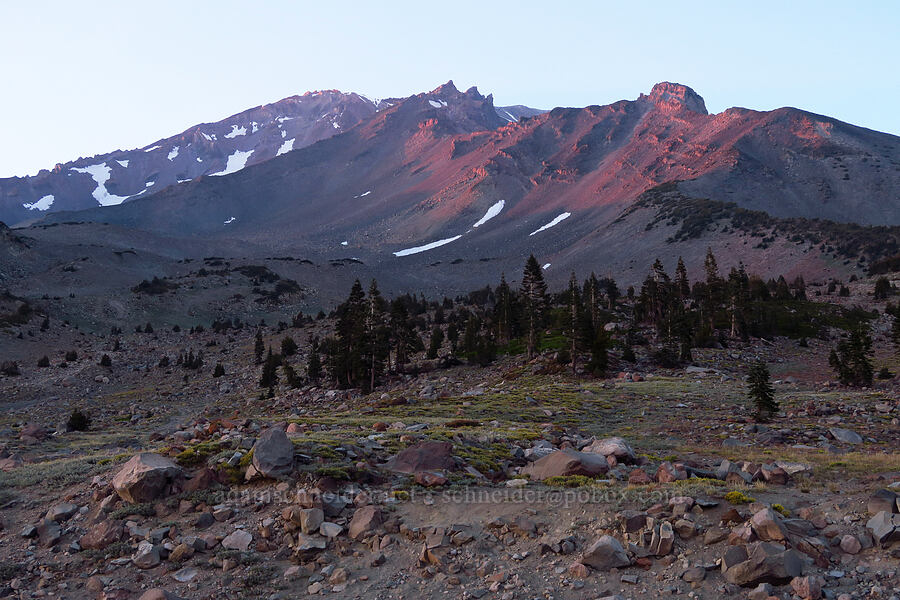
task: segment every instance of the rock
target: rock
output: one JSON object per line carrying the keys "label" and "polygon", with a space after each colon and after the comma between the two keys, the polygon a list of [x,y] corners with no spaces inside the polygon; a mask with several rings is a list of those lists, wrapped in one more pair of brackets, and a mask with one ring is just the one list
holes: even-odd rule
{"label": "rock", "polygon": [[413,474],[423,471],[429,471],[452,470],[456,466],[452,454],[452,442],[444,442],[424,441],[406,448],[388,460],[384,466],[389,470],[400,473]]}
{"label": "rock", "polygon": [[652,483],[652,479],[646,472],[644,469],[639,468],[635,469],[629,473],[628,483],[632,485],[644,485]]}
{"label": "rock", "polygon": [[789,477],[787,471],[780,467],[773,465],[761,465],[761,473],[764,480],[768,483],[776,485],[785,485],[787,482]]}
{"label": "rock", "polygon": [[301,509],[299,512],[299,524],[303,533],[310,534],[317,532],[324,521],[324,513],[322,509],[316,508],[311,508],[309,509]]}
{"label": "rock", "polygon": [[153,588],[143,593],[137,600],[183,600],[180,596],[162,589],[163,588]]}
{"label": "rock", "polygon": [[223,548],[241,551],[246,551],[252,541],[252,534],[239,528],[224,538],[221,543]]}
{"label": "rock", "polygon": [[132,563],[137,567],[141,569],[149,569],[158,566],[161,561],[158,547],[149,541],[145,540],[140,542],[136,551],[132,557]]}
{"label": "rock", "polygon": [[725,570],[724,577],[727,582],[742,586],[751,586],[763,582],[781,585],[802,574],[802,562],[797,552],[793,550],[785,550],[782,546],[765,542],[759,542],[750,547],[747,560],[737,563]]}
{"label": "rock", "polygon": [[192,581],[198,577],[199,572],[196,568],[190,567],[186,567],[172,573],[172,578],[181,583],[187,583]]}
{"label": "rock", "polygon": [[531,476],[531,480],[542,481],[548,477],[578,475],[593,476],[607,472],[609,467],[605,457],[596,453],[580,452],[572,450],[561,450],[553,453],[532,463],[523,469],[523,473]]}
{"label": "rock", "polygon": [[650,554],[659,557],[667,555],[672,551],[675,539],[675,535],[671,523],[664,521],[655,526],[651,539],[649,550]]}
{"label": "rock", "polygon": [[195,548],[191,545],[185,543],[181,543],[173,549],[168,558],[172,563],[180,563],[191,558],[195,553]]}
{"label": "rock", "polygon": [[357,509],[354,514],[349,525],[348,532],[350,538],[355,540],[360,538],[366,534],[373,532],[382,524],[382,514],[379,508],[373,505],[368,505]]}
{"label": "rock", "polygon": [[671,483],[675,481],[687,479],[687,474],[685,470],[668,462],[664,462],[657,468],[656,478],[659,483]]}
{"label": "rock", "polygon": [[840,547],[845,553],[852,554],[856,554],[860,551],[862,547],[860,542],[855,536],[847,534],[842,537],[840,543]]}
{"label": "rock", "polygon": [[7,457],[0,458],[0,471],[5,471],[3,472],[11,471],[24,465],[24,460],[17,454],[13,454]]}
{"label": "rock", "polygon": [[772,509],[766,508],[755,513],[751,518],[750,523],[754,532],[759,539],[765,541],[778,541],[787,539],[788,535],[786,530],[781,521],[781,517],[775,513]]}
{"label": "rock", "polygon": [[569,566],[567,570],[570,575],[577,578],[582,579],[589,577],[590,573],[588,567],[584,564],[579,562],[575,562]]}
{"label": "rock", "polygon": [[81,548],[102,550],[108,546],[121,540],[124,531],[122,522],[117,520],[105,520],[92,526],[79,541]]}
{"label": "rock", "polygon": [[706,570],[702,567],[694,567],[688,569],[683,573],[682,578],[685,581],[692,583],[703,581],[706,574]]}
{"label": "rock", "polygon": [[303,553],[316,552],[325,549],[328,541],[322,538],[301,533],[298,536],[298,540],[295,546],[295,551],[302,554]]}
{"label": "rock", "polygon": [[415,482],[424,487],[437,487],[445,485],[448,483],[448,479],[440,473],[432,471],[420,471],[415,473],[415,477],[414,478]]}
{"label": "rock", "polygon": [[48,548],[53,546],[61,540],[62,532],[61,527],[54,521],[45,519],[37,525],[37,532],[40,543],[42,546]]}
{"label": "rock", "polygon": [[859,444],[863,442],[863,438],[858,434],[852,430],[834,427],[829,429],[829,433],[838,441],[850,444]]}
{"label": "rock", "polygon": [[636,461],[636,456],[633,450],[622,437],[611,437],[604,439],[595,441],[591,444],[583,449],[584,452],[596,453],[605,456],[615,456],[618,463],[632,463]]}
{"label": "rock", "polygon": [[674,523],[674,528],[679,537],[684,540],[692,538],[696,532],[696,527],[694,523],[685,519],[680,519]]}
{"label": "rock", "polygon": [[771,584],[765,583],[760,583],[758,586],[748,593],[748,600],[768,600],[769,596],[774,596],[774,590]]}
{"label": "rock", "polygon": [[342,526],[338,524],[329,522],[323,522],[320,526],[319,530],[319,534],[329,539],[333,539],[339,536],[343,530]]}
{"label": "rock", "polygon": [[39,425],[32,423],[27,424],[20,430],[19,437],[24,440],[28,438],[39,441],[46,439],[49,435],[49,431],[45,428]]}
{"label": "rock", "polygon": [[711,527],[705,532],[703,540],[705,545],[710,545],[718,543],[726,539],[728,534],[725,530],[719,527]]}
{"label": "rock", "polygon": [[892,542],[900,540],[900,515],[888,513],[887,511],[882,511],[870,518],[865,527],[873,537],[876,544],[888,545]]}
{"label": "rock", "polygon": [[212,513],[205,511],[200,513],[193,523],[196,528],[200,529],[204,529],[209,527],[215,523],[215,519]]}
{"label": "rock", "polygon": [[253,446],[253,455],[251,464],[259,475],[269,478],[279,478],[290,474],[293,469],[294,457],[294,445],[282,429],[273,427],[263,432]]}
{"label": "rock", "polygon": [[807,576],[803,577],[796,577],[791,580],[791,587],[796,595],[803,600],[819,600],[822,596],[822,588],[825,582],[821,577],[815,576]]}
{"label": "rock", "polygon": [[78,506],[71,503],[61,503],[51,507],[48,511],[45,517],[50,520],[58,522],[64,522],[73,516],[78,510]]}
{"label": "rock", "polygon": [[875,492],[868,501],[867,508],[870,515],[875,515],[883,511],[890,513],[897,513],[898,509],[897,505],[898,495],[892,491],[887,489],[882,489]]}
{"label": "rock", "polygon": [[611,536],[607,535],[603,535],[589,546],[583,553],[581,563],[598,570],[605,571],[614,568],[619,568],[629,566],[631,562],[620,542]]}
{"label": "rock", "polygon": [[183,477],[183,470],[169,459],[160,455],[151,453],[140,453],[131,458],[118,472],[113,479],[112,483],[113,487],[120,497],[127,502],[136,504],[150,502],[168,493],[171,486]]}
{"label": "rock", "polygon": [[647,520],[647,514],[639,511],[625,510],[619,516],[624,533],[632,533],[640,531],[646,526]]}
{"label": "rock", "polygon": [[782,461],[776,461],[775,465],[782,469],[790,476],[801,474],[808,474],[812,472],[812,466],[807,464],[794,462]]}

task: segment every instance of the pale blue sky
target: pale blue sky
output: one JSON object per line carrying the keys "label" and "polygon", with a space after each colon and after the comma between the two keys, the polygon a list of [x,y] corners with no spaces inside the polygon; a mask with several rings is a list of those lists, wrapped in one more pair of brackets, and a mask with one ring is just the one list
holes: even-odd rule
{"label": "pale blue sky", "polygon": [[666,1],[494,2],[483,1],[355,2],[105,1],[80,2],[3,2],[0,11],[0,114],[3,118],[0,176],[21,175],[81,156],[137,147],[181,131],[194,124],[219,120],[241,110],[308,90],[335,88],[379,97],[407,95],[431,89],[452,78],[461,90],[476,84],[483,93],[493,93],[497,104],[525,104],[538,107],[581,106],[635,98],[663,79],[688,84],[704,97],[711,113],[736,105],[761,110],[792,105],[878,130],[900,135],[900,1],[678,2]]}

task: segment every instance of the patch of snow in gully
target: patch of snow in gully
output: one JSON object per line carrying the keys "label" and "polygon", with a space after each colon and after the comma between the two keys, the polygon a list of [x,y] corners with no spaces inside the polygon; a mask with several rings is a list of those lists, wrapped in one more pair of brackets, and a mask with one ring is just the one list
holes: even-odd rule
{"label": "patch of snow in gully", "polygon": [[232,131],[229,133],[223,136],[228,139],[232,139],[237,137],[246,135],[247,131],[246,127],[236,125],[232,125]]}
{"label": "patch of snow in gully", "polygon": [[501,212],[505,205],[505,201],[501,199],[490,207],[482,218],[473,225],[474,229],[484,224],[488,221],[496,216]]}
{"label": "patch of snow in gully", "polygon": [[463,236],[461,234],[453,237],[433,242],[425,245],[402,250],[393,253],[395,256],[400,257],[420,253],[426,251],[448,244],[457,240]]}
{"label": "patch of snow in gully", "polygon": [[109,193],[105,186],[106,182],[110,179],[111,168],[104,163],[88,166],[83,168],[71,167],[70,170],[81,173],[91,174],[90,175],[98,185],[92,193],[92,195],[101,206],[109,206],[121,204],[127,197],[113,195]]}
{"label": "patch of snow in gully", "polygon": [[32,203],[23,204],[23,208],[30,210],[46,211],[51,207],[54,202],[54,195],[45,195],[36,202]]}
{"label": "patch of snow in gully", "polygon": [[276,156],[281,156],[279,155],[285,154],[293,150],[293,145],[295,141],[295,137],[291,139],[286,141],[281,145],[276,154]]}
{"label": "patch of snow in gully", "polygon": [[217,173],[210,174],[213,176],[219,176],[231,174],[244,168],[248,160],[254,151],[255,150],[243,151],[237,150],[228,157],[225,169]]}
{"label": "patch of snow in gully", "polygon": [[543,231],[555,226],[570,216],[572,214],[568,212],[564,212],[559,215],[550,222],[544,225],[538,229],[533,232],[528,235],[532,236]]}

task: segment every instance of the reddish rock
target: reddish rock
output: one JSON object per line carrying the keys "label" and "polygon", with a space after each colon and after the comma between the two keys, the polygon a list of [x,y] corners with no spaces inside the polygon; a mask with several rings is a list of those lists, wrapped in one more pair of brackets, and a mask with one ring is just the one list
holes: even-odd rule
{"label": "reddish rock", "polygon": [[184,472],[173,461],[160,455],[151,453],[139,453],[126,462],[113,479],[112,483],[113,487],[121,498],[127,502],[134,503],[150,502],[171,491],[172,486],[180,482]]}
{"label": "reddish rock", "polygon": [[382,513],[380,509],[373,505],[367,505],[356,510],[350,523],[348,529],[348,534],[350,538],[356,540],[374,531],[381,526],[383,519]]}
{"label": "reddish rock", "polygon": [[101,550],[114,543],[120,541],[124,532],[122,522],[117,520],[105,520],[91,527],[79,542],[82,548],[89,549],[96,549]]}
{"label": "reddish rock", "polygon": [[182,487],[183,491],[188,492],[192,492],[207,489],[217,482],[214,471],[208,468],[203,468],[193,473],[191,477],[185,481]]}
{"label": "reddish rock", "polygon": [[589,577],[590,571],[588,567],[580,562],[572,563],[568,568],[568,573],[574,577],[583,579]]}
{"label": "reddish rock", "polygon": [[452,470],[456,465],[451,455],[452,451],[452,443],[446,442],[425,441],[406,448],[388,460],[385,466],[389,470],[400,473],[412,474],[422,471],[429,471]]}
{"label": "reddish rock", "polygon": [[791,587],[796,595],[803,600],[819,600],[822,596],[822,588],[824,584],[824,580],[820,577],[816,576],[805,576],[803,577],[796,577],[791,580]]}
{"label": "reddish rock", "polygon": [[448,479],[440,473],[429,471],[420,471],[415,474],[415,482],[425,487],[437,487],[445,485],[448,483]]}
{"label": "reddish rock", "polygon": [[677,465],[673,465],[668,462],[663,462],[659,467],[656,473],[656,480],[661,483],[671,483],[675,481],[687,479],[687,474],[683,467]]}
{"label": "reddish rock", "polygon": [[604,456],[595,453],[579,452],[572,450],[560,450],[546,456],[532,463],[524,469],[523,473],[530,475],[532,480],[541,481],[550,477],[577,475],[594,476],[608,472],[608,465]]}
{"label": "reddish rock", "polygon": [[643,485],[652,483],[651,477],[642,469],[638,468],[631,471],[629,474],[628,482],[632,485]]}

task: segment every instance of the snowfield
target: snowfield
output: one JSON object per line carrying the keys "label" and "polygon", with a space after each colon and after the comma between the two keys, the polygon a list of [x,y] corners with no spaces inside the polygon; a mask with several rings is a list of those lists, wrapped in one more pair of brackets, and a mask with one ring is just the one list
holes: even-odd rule
{"label": "snowfield", "polygon": [[569,217],[572,214],[568,212],[564,212],[559,215],[550,222],[544,225],[538,229],[528,235],[531,236],[553,227]]}
{"label": "snowfield", "polygon": [[244,151],[237,150],[228,157],[225,169],[217,173],[210,174],[213,176],[221,176],[230,174],[238,171],[244,168],[249,158],[253,154],[254,150]]}
{"label": "snowfield", "polygon": [[429,103],[432,107],[437,108],[447,107],[447,102],[442,100],[429,100]]}
{"label": "snowfield", "polygon": [[169,153],[167,157],[169,161],[172,161],[178,156],[179,152],[179,146],[175,146]]}
{"label": "snowfield", "polygon": [[117,160],[116,162],[121,166],[124,168],[127,168],[129,164],[130,161],[128,160]]}
{"label": "snowfield", "polygon": [[54,201],[54,195],[46,195],[41,198],[37,201],[33,203],[27,204],[23,204],[23,207],[29,210],[33,210],[44,211],[48,210],[52,205]]}
{"label": "snowfield", "polygon": [[501,199],[490,207],[482,218],[477,221],[472,227],[477,228],[496,216],[501,212],[505,205],[505,201]]}
{"label": "snowfield", "polygon": [[453,237],[433,242],[425,245],[402,250],[392,253],[398,257],[406,256],[423,252],[448,244],[457,240],[463,236],[461,234]]}
{"label": "snowfield", "polygon": [[106,182],[110,179],[111,168],[104,163],[102,163],[81,168],[71,166],[70,170],[91,175],[97,185],[92,195],[101,206],[111,206],[120,204],[129,197],[123,196],[118,196],[110,194],[105,186]]}
{"label": "snowfield", "polygon": [[225,226],[226,225],[231,223],[235,221],[237,217],[233,217],[233,216],[228,219],[224,221]]}
{"label": "snowfield", "polygon": [[239,136],[243,136],[247,134],[247,130],[245,126],[232,125],[232,131],[229,133],[224,135],[225,138],[230,139],[235,138]]}
{"label": "snowfield", "polygon": [[155,145],[151,147],[144,150],[144,152],[151,152],[155,150],[160,148],[160,146],[159,145]]}
{"label": "snowfield", "polygon": [[293,145],[296,138],[292,138],[292,139],[284,141],[276,153],[276,156],[281,156],[279,155],[285,154],[293,150]]}

